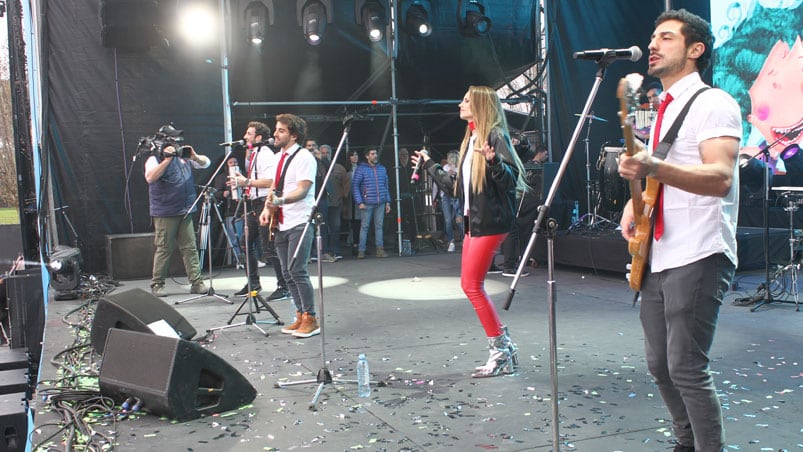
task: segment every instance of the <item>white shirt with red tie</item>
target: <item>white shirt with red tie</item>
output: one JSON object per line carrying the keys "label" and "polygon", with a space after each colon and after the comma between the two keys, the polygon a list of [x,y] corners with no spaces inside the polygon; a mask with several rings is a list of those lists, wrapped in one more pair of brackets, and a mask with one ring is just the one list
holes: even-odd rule
{"label": "white shirt with red tie", "polygon": [[[739,180],[738,165],[734,164],[733,173],[733,184],[729,193],[724,197],[696,195],[668,185],[663,186],[663,212],[664,232],[660,240],[652,242],[650,261],[651,271],[658,272],[668,269],[680,267],[717,253],[723,253],[737,266],[737,261],[735,233],[738,215],[739,193]],[[698,96],[693,103],[665,160],[677,165],[697,165],[702,163],[699,146],[704,140],[720,137],[742,138],[742,126],[739,106],[731,96],[719,89],[709,89]],[[696,71],[678,81],[660,96],[662,101],[667,94],[671,94],[674,100],[667,106],[660,131],[661,139],[669,131],[680,112],[691,97],[705,85]]]}

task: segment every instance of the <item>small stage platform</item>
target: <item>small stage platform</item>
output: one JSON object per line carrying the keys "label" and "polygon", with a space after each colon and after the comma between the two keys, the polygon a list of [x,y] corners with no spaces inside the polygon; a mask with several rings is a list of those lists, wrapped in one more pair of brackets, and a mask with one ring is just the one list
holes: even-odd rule
{"label": "small stage platform", "polygon": [[[578,229],[559,231],[555,241],[555,264],[589,268],[596,270],[623,273],[627,272],[626,266],[631,262],[631,257],[627,249],[627,243],[621,235],[619,230],[613,229]],[[765,263],[763,242],[764,236],[764,228],[740,227],[737,230],[737,247],[740,271],[763,268]],[[788,244],[789,230],[770,228],[769,236],[770,264],[786,264],[790,259]],[[536,261],[546,262],[546,240],[540,237],[535,251]]]}

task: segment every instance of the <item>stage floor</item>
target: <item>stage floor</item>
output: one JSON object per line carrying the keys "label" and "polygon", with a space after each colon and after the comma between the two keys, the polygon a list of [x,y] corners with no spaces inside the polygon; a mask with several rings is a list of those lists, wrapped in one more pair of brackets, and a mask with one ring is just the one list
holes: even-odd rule
{"label": "stage floor", "polygon": [[[460,254],[441,254],[350,260],[324,265],[325,335],[302,340],[280,333],[280,327],[264,323],[268,338],[249,325],[220,332],[205,347],[238,369],[259,392],[252,405],[224,414],[181,423],[148,415],[96,426],[107,434],[116,430],[118,451],[288,451],[308,448],[325,451],[377,450],[381,451],[494,450],[552,450],[552,420],[546,268],[537,268],[520,280],[510,311],[502,310],[512,278],[490,275],[486,286],[519,347],[520,365],[515,375],[475,380],[468,375],[488,358],[484,333],[459,287]],[[594,451],[665,451],[673,448],[666,411],[646,369],[637,307],[632,307],[632,294],[622,276],[561,267],[555,272],[561,450]],[[725,416],[727,450],[756,451],[803,450],[803,364],[803,312],[795,312],[794,305],[773,303],[751,313],[749,308],[730,305],[734,299],[754,294],[764,272],[737,273],[736,290],[729,293],[722,309],[711,364]],[[352,384],[325,385],[317,412],[308,408],[317,386],[313,384],[276,389],[274,382],[313,378],[322,367],[322,349],[334,378],[354,379],[358,353],[367,354],[373,379],[387,382],[387,386],[374,388],[370,398],[359,398]],[[55,377],[49,359],[74,342],[73,331],[61,318],[81,303],[77,301],[50,301],[46,326],[42,379]],[[240,298],[232,306],[208,297],[175,307],[202,335],[206,329],[225,324],[237,308]],[[215,273],[214,286],[219,293],[230,294],[244,284],[243,272],[227,268]],[[34,445],[54,432],[54,427],[45,425],[53,417],[37,407]],[[167,286],[170,304],[188,297],[188,287],[173,279]],[[291,312],[289,301],[270,303],[284,321]],[[116,291],[149,287],[146,280],[124,282]],[[274,289],[273,277],[262,276],[263,288]],[[273,320],[264,310],[257,318],[261,321]],[[317,299],[317,271],[311,266]]]}

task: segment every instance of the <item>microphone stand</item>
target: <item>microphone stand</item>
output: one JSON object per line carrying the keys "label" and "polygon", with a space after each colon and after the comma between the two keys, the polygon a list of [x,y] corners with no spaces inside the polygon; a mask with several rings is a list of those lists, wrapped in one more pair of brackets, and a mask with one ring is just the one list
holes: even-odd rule
{"label": "microphone stand", "polygon": [[[213,282],[212,261],[211,216],[211,209],[213,206],[211,200],[212,194],[215,189],[211,185],[228,159],[233,151],[229,148],[221,162],[207,181],[191,206],[185,214],[184,219],[190,214],[201,199],[205,199],[200,217],[201,227],[200,241],[204,245],[207,252],[209,276],[209,288],[206,294],[202,293],[174,303],[176,305],[182,304],[210,296],[218,300],[228,304],[234,303],[224,295],[218,294],[215,291]],[[229,238],[224,226],[222,230],[231,244],[231,239]],[[203,249],[199,258],[199,262],[203,262]],[[218,218],[220,221],[220,215],[218,211]]]}
{"label": "microphone stand", "polygon": [[[322,240],[320,229],[322,222],[322,217],[317,209],[324,190],[319,190],[319,192],[301,235],[302,239],[295,248],[293,256],[287,267],[291,269],[299,257],[299,253],[303,240],[311,224],[315,223],[316,233],[316,249],[318,253],[317,268],[318,273],[319,321],[321,341],[321,366],[318,371],[315,379],[310,379],[286,382],[280,381],[274,383],[274,388],[281,388],[298,385],[313,384],[318,385],[313,397],[308,406],[310,410],[317,411],[317,405],[318,399],[323,390],[325,385],[336,383],[357,383],[357,380],[334,379],[327,367],[325,355],[325,312],[323,274],[322,257]],[[340,141],[332,157],[330,165],[321,185],[326,186],[344,143],[347,139],[354,116],[349,114],[344,120],[344,130]],[[300,257],[306,259],[307,255]]]}
{"label": "microphone stand", "polygon": [[[574,151],[585,120],[590,113],[591,107],[604,77],[607,67],[616,59],[614,55],[607,55],[597,60],[598,68],[595,76],[595,80],[566,150],[557,173],[552,183],[544,204],[538,207],[538,215],[529,241],[520,261],[509,290],[504,309],[509,310],[515,293],[515,289],[536,243],[538,233],[545,221],[562,179],[565,173]],[[554,280],[554,232],[557,228],[557,222],[550,218],[547,222],[547,249],[548,271],[547,291],[549,332],[550,364],[550,371],[552,387],[552,439],[554,452],[560,452],[558,392],[556,324],[556,284]]]}
{"label": "microphone stand", "polygon": [[[283,325],[284,323],[275,312],[251,285],[251,278],[247,277],[247,288],[248,292],[245,298],[233,315],[229,319],[226,325],[207,329],[207,335],[211,334],[216,331],[242,326],[251,326],[255,328],[266,337],[270,335],[258,325],[253,312],[260,313],[260,306],[270,313],[273,317],[275,321],[270,323],[278,325]],[[250,275],[250,267],[249,258],[251,245],[249,245],[250,229],[247,216],[252,214],[248,211],[244,196],[240,198],[236,211],[239,211],[239,207],[243,206],[243,220],[245,247],[245,265],[246,275]],[[247,304],[248,310],[245,314],[246,318],[243,322],[232,324],[234,319]],[[223,163],[229,158],[227,157]],[[248,171],[250,174],[250,167]]]}

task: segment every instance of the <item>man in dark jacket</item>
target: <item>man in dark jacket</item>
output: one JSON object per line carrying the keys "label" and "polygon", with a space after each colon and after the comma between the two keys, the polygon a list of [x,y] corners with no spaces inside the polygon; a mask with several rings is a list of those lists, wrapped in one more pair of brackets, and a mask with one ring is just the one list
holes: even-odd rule
{"label": "man in dark jacket", "polygon": [[366,161],[360,162],[355,171],[352,182],[352,194],[360,213],[361,222],[358,254],[357,258],[361,259],[365,257],[366,244],[369,225],[373,219],[374,224],[376,251],[377,257],[386,257],[383,244],[383,225],[384,215],[390,212],[390,197],[388,183],[388,174],[386,168],[378,162],[379,158],[377,149],[366,149],[364,154]]}

